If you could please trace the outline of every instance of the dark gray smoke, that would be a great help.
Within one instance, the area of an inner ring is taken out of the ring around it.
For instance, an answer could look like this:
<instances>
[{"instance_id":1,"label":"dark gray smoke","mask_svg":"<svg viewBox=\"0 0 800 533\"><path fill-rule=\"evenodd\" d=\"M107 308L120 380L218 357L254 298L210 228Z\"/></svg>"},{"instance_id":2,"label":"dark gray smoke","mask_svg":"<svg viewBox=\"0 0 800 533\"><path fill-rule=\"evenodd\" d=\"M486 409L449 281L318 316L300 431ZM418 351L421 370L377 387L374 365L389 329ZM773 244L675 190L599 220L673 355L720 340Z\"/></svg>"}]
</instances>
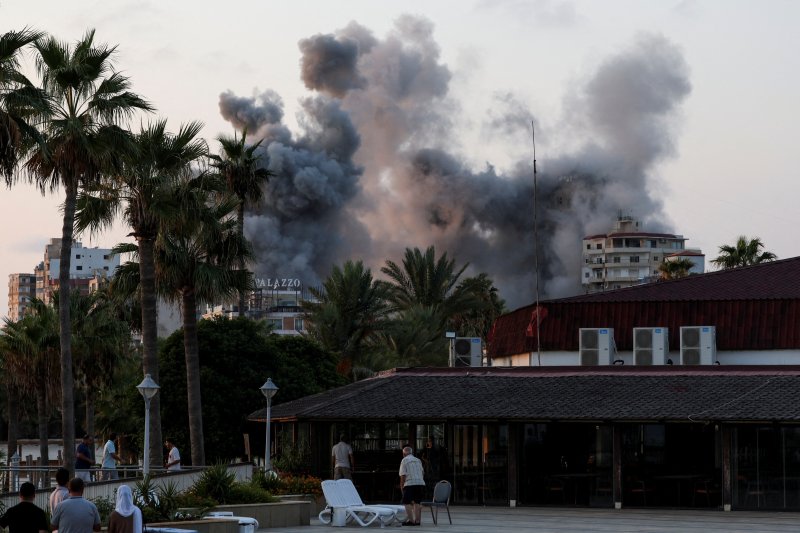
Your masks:
<instances>
[{"instance_id":1,"label":"dark gray smoke","mask_svg":"<svg viewBox=\"0 0 800 533\"><path fill-rule=\"evenodd\" d=\"M300 42L302 80L320 95L302 100L301 133L294 136L281 122L284 110L278 96L269 91L253 98L241 98L225 92L220 99L221 114L237 128L247 127L253 139L264 138L264 163L279 175L266 186L266 202L247 218L247 231L258 253L258 274L265 277L298 277L308 286L325 278L332 266L350 258L362 258L376 270L389 258L398 260L405 248L434 246L472 265L472 273L489 272L511 307L532 301L534 253L532 168L530 158L501 173L488 163L482 170L469 166L453 133L461 108L447 95L452 72L441 61L430 21L404 15L382 41L354 22L335 34L319 35ZM650 231L666 230L660 202L647 191L654 163L673 153L672 130L680 104L690 92L687 67L680 53L662 37L642 36L632 47L605 61L565 98L564 119L551 131L537 131L537 136L550 138L549 147L561 145L559 157L540 158L537 208L541 293L549 297L580 292L581 237L607 231L620 210L640 217ZM521 145L530 142L530 124L535 115L512 93L500 95L483 128Z\"/></svg>"}]
</instances>

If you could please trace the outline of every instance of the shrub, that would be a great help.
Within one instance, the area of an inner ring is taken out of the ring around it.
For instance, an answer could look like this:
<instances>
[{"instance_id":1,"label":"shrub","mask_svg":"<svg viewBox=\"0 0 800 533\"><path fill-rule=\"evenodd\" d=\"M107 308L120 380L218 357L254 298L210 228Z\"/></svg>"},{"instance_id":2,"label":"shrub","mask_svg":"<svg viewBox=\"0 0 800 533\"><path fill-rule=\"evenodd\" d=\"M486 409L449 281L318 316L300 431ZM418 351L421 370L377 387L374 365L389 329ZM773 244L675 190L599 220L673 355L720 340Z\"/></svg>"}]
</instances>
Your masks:
<instances>
[{"instance_id":1,"label":"shrub","mask_svg":"<svg viewBox=\"0 0 800 533\"><path fill-rule=\"evenodd\" d=\"M289 475L281 478L282 490L279 494L312 494L319 497L322 493L321 486L321 479L313 476L293 476Z\"/></svg>"},{"instance_id":2,"label":"shrub","mask_svg":"<svg viewBox=\"0 0 800 533\"><path fill-rule=\"evenodd\" d=\"M269 503L277 500L268 491L252 483L236 483L231 490L230 499L228 503L237 504L262 503Z\"/></svg>"},{"instance_id":3,"label":"shrub","mask_svg":"<svg viewBox=\"0 0 800 533\"><path fill-rule=\"evenodd\" d=\"M115 509L115 503L113 498L107 497L98 497L90 499L95 505L97 507L100 517L102 525L107 526L110 515Z\"/></svg>"},{"instance_id":4,"label":"shrub","mask_svg":"<svg viewBox=\"0 0 800 533\"><path fill-rule=\"evenodd\" d=\"M235 477L232 473L228 472L226 465L222 464L217 464L204 470L190 490L194 494L202 498L209 498L221 504L229 503L235 481Z\"/></svg>"}]
</instances>

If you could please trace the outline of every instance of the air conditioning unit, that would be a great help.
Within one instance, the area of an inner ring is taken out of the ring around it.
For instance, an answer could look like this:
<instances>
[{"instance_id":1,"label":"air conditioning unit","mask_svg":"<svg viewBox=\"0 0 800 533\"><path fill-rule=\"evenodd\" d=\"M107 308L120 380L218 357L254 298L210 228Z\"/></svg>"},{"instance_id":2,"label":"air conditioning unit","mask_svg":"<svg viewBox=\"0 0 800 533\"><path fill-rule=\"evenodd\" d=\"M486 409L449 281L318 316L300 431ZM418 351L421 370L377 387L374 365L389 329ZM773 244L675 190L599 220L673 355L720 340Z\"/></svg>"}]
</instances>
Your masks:
<instances>
[{"instance_id":1,"label":"air conditioning unit","mask_svg":"<svg viewBox=\"0 0 800 533\"><path fill-rule=\"evenodd\" d=\"M633 364L645 366L658 365L664 365L667 359L667 355L669 351L668 342L668 328L660 327L653 327L641 328L633 328Z\"/></svg>"},{"instance_id":2,"label":"air conditioning unit","mask_svg":"<svg viewBox=\"0 0 800 533\"><path fill-rule=\"evenodd\" d=\"M680 355L681 365L710 365L714 363L716 359L715 327L711 326L691 326L687 327L681 327L680 334Z\"/></svg>"},{"instance_id":3,"label":"air conditioning unit","mask_svg":"<svg viewBox=\"0 0 800 533\"><path fill-rule=\"evenodd\" d=\"M581 366L588 366L609 365L613 363L613 358L615 354L615 346L612 328L579 328L579 353Z\"/></svg>"},{"instance_id":4,"label":"air conditioning unit","mask_svg":"<svg viewBox=\"0 0 800 533\"><path fill-rule=\"evenodd\" d=\"M454 366L459 367L478 367L482 366L482 357L483 353L482 341L480 337L456 337L452 344Z\"/></svg>"}]
</instances>

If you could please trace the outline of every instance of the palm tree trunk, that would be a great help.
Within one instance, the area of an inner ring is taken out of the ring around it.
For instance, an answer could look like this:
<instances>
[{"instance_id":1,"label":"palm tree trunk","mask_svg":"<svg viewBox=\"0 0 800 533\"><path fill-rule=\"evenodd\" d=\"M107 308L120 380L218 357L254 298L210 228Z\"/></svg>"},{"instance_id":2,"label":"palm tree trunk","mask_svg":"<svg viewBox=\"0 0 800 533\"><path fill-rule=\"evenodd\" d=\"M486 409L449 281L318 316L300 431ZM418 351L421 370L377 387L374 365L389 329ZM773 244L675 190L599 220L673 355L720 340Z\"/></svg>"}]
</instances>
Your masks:
<instances>
[{"instance_id":1,"label":"palm tree trunk","mask_svg":"<svg viewBox=\"0 0 800 533\"><path fill-rule=\"evenodd\" d=\"M8 428L7 443L7 460L10 465L10 459L17 451L18 442L17 444L19 421L19 394L16 388L8 382L6 386L7 394ZM10 476L7 476L6 481L10 483ZM6 376L7 380L10 377ZM5 487L8 489L8 485Z\"/></svg>"},{"instance_id":2,"label":"palm tree trunk","mask_svg":"<svg viewBox=\"0 0 800 533\"><path fill-rule=\"evenodd\" d=\"M94 398L92 392L87 390L85 402L85 424L86 434L90 435L94 435L95 423L95 403Z\"/></svg>"},{"instance_id":3,"label":"palm tree trunk","mask_svg":"<svg viewBox=\"0 0 800 533\"><path fill-rule=\"evenodd\" d=\"M45 385L41 384L37 387L36 396L37 417L38 427L38 433L40 452L39 467L45 467L49 465L49 453L47 425L48 419L47 404L45 394ZM42 471L42 479L50 479Z\"/></svg>"},{"instance_id":4,"label":"palm tree trunk","mask_svg":"<svg viewBox=\"0 0 800 533\"><path fill-rule=\"evenodd\" d=\"M182 304L185 353L188 411L192 466L205 466L204 440L202 418L202 410L199 361L199 350L197 334L196 303L194 289L190 288L182 290Z\"/></svg>"},{"instance_id":5,"label":"palm tree trunk","mask_svg":"<svg viewBox=\"0 0 800 533\"><path fill-rule=\"evenodd\" d=\"M74 475L75 451L74 379L71 345L70 294L70 278L71 252L77 196L77 183L67 183L65 196L61 248L59 266L59 310L60 340L61 383L62 405L62 433L65 468L70 471L70 476Z\"/></svg>"},{"instance_id":6,"label":"palm tree trunk","mask_svg":"<svg viewBox=\"0 0 800 533\"><path fill-rule=\"evenodd\" d=\"M143 369L145 374L150 374L151 378L157 383L159 382L159 369L157 347L157 314L155 276L154 243L152 239L142 237L137 239L139 252L140 283L141 297L142 325ZM150 435L149 450L150 466L158 467L162 466L163 445L159 395L155 394L150 403Z\"/></svg>"},{"instance_id":7,"label":"palm tree trunk","mask_svg":"<svg viewBox=\"0 0 800 533\"><path fill-rule=\"evenodd\" d=\"M237 226L240 238L244 241L244 199L240 199L239 205L237 211ZM246 291L243 290L239 292L239 299L238 316L242 317L246 315ZM246 264L243 256L239 261L239 268L242 272L246 271Z\"/></svg>"}]
</instances>

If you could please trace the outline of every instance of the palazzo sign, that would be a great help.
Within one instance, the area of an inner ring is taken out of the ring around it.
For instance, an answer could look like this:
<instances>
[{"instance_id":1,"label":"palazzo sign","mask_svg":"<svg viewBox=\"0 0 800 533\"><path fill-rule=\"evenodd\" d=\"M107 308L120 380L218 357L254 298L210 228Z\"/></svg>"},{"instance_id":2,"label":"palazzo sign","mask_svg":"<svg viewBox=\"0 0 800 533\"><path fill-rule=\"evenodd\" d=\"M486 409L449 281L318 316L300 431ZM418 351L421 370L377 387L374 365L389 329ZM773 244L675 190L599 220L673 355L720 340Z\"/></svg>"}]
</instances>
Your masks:
<instances>
[{"instance_id":1,"label":"palazzo sign","mask_svg":"<svg viewBox=\"0 0 800 533\"><path fill-rule=\"evenodd\" d=\"M294 290L298 290L302 287L300 280L297 278L255 278L255 284L257 288L265 289L271 289L275 290L279 289Z\"/></svg>"}]
</instances>

